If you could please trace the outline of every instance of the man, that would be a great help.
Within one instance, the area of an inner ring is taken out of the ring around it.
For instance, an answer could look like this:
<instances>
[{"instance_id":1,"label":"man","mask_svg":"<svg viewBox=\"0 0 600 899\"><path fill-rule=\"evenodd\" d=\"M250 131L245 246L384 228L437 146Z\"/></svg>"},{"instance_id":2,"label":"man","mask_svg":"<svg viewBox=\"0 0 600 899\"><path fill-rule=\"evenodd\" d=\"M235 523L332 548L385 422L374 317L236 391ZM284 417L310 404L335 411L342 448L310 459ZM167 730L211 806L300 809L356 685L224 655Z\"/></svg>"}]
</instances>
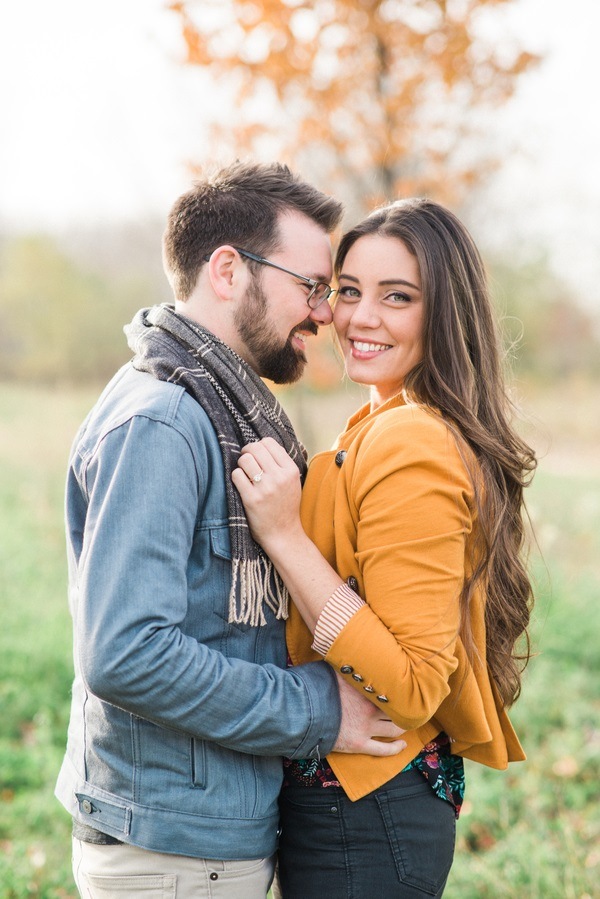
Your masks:
<instances>
[{"instance_id":1,"label":"man","mask_svg":"<svg viewBox=\"0 0 600 899\"><path fill-rule=\"evenodd\" d=\"M180 197L170 213L164 239L164 263L176 303L140 312L127 330L135 358L113 378L80 430L71 453L66 502L70 595L75 637L75 675L67 751L57 785L57 796L74 817L74 872L81 895L96 897L149 895L265 897L272 876L278 824L277 797L281 780L281 756L316 758L332 750L392 754L402 745L376 741L372 736L399 737L400 731L350 688L339 688L335 673L323 661L286 670L284 631L288 596L272 565L253 542L231 474L243 444L267 435L275 436L305 473L304 454L283 411L260 377L286 384L302 374L306 339L333 318L328 302L331 261L329 234L340 220L341 206L280 165L233 164Z\"/></svg>"}]
</instances>

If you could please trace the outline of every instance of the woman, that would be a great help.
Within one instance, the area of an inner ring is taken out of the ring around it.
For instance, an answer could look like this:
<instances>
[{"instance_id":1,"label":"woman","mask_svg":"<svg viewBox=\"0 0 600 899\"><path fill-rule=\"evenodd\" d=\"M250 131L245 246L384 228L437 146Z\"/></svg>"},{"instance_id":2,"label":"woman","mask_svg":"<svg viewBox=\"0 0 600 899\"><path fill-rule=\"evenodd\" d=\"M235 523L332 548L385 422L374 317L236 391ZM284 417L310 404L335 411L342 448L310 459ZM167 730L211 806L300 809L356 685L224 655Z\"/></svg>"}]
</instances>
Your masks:
<instances>
[{"instance_id":1,"label":"woman","mask_svg":"<svg viewBox=\"0 0 600 899\"><path fill-rule=\"evenodd\" d=\"M509 405L502 377L499 345L482 261L469 233L451 212L426 199L403 200L378 210L343 237L335 260L338 288L333 320L349 378L370 387L370 403L356 412L332 451L319 454L312 462L302 496L301 520L298 469L272 439L245 447L235 477L254 535L272 558L295 603L287 627L289 655L293 664L325 657L343 680L368 697L405 731L406 749L392 758L332 755L319 764L288 762L281 796L282 833L279 868L284 899L441 896L452 863L456 819L464 790L462 758L500 769L525 757L505 711L520 693L520 661L527 661L526 635L532 590L521 558L523 544L523 488L535 466L534 454L509 425ZM525 636L526 648L522 657L514 644Z\"/></svg>"}]
</instances>

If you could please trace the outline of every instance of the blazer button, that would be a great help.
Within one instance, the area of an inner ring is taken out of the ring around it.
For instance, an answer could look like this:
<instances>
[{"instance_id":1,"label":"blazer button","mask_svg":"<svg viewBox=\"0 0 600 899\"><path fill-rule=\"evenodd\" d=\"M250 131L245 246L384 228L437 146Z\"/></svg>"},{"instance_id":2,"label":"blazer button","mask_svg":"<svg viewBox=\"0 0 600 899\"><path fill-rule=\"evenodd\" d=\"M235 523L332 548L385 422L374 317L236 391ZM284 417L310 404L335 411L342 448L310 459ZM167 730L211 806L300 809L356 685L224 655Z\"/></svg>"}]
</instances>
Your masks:
<instances>
[{"instance_id":1,"label":"blazer button","mask_svg":"<svg viewBox=\"0 0 600 899\"><path fill-rule=\"evenodd\" d=\"M358 582L356 578L352 576L349 576L346 581L347 585L349 586L352 591L358 592L358 586L359 588Z\"/></svg>"},{"instance_id":2,"label":"blazer button","mask_svg":"<svg viewBox=\"0 0 600 899\"><path fill-rule=\"evenodd\" d=\"M345 665L341 666L340 670L342 674L352 674L354 670L352 666L348 665Z\"/></svg>"},{"instance_id":3,"label":"blazer button","mask_svg":"<svg viewBox=\"0 0 600 899\"><path fill-rule=\"evenodd\" d=\"M352 675L353 679L358 682L363 682L364 678L360 674L356 673Z\"/></svg>"},{"instance_id":4,"label":"blazer button","mask_svg":"<svg viewBox=\"0 0 600 899\"><path fill-rule=\"evenodd\" d=\"M389 700L385 695L379 695L376 697L378 701L382 703L386 703L390 701Z\"/></svg>"},{"instance_id":5,"label":"blazer button","mask_svg":"<svg viewBox=\"0 0 600 899\"><path fill-rule=\"evenodd\" d=\"M375 693L375 690L373 686L371 685L367 685L363 688L365 692L371 693Z\"/></svg>"},{"instance_id":6,"label":"blazer button","mask_svg":"<svg viewBox=\"0 0 600 899\"><path fill-rule=\"evenodd\" d=\"M347 451L343 450L339 450L336 454L335 459L335 464L339 467L341 467L347 455Z\"/></svg>"}]
</instances>

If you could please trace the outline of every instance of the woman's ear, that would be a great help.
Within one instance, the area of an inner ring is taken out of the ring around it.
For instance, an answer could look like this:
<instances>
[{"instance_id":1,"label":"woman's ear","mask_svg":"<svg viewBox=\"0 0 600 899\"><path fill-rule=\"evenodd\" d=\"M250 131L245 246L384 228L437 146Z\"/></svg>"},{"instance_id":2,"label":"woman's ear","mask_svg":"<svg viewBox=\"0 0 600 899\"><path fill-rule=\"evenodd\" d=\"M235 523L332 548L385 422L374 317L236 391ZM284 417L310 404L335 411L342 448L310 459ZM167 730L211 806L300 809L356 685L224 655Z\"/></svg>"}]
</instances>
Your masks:
<instances>
[{"instance_id":1,"label":"woman's ear","mask_svg":"<svg viewBox=\"0 0 600 899\"><path fill-rule=\"evenodd\" d=\"M208 262L208 274L213 291L221 300L236 300L241 294L246 292L248 281L248 269L234 247L230 245L223 245L214 250Z\"/></svg>"}]
</instances>

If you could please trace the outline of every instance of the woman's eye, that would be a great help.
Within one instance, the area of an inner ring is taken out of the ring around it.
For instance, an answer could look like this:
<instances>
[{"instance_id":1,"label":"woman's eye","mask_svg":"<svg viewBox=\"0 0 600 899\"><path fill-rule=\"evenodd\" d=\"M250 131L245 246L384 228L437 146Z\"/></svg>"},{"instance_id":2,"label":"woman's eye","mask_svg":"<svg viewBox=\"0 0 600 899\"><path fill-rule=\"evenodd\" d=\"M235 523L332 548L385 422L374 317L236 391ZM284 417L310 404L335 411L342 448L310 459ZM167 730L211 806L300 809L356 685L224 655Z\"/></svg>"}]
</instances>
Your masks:
<instances>
[{"instance_id":1,"label":"woman's eye","mask_svg":"<svg viewBox=\"0 0 600 899\"><path fill-rule=\"evenodd\" d=\"M397 305L409 303L411 302L411 297L405 293L398 291L394 291L385 295L384 301L388 301L393 305Z\"/></svg>"},{"instance_id":2,"label":"woman's eye","mask_svg":"<svg viewBox=\"0 0 600 899\"><path fill-rule=\"evenodd\" d=\"M338 292L338 297L342 300L348 302L354 301L360 299L360 294L357 288L349 286L344 286L339 288Z\"/></svg>"}]
</instances>

